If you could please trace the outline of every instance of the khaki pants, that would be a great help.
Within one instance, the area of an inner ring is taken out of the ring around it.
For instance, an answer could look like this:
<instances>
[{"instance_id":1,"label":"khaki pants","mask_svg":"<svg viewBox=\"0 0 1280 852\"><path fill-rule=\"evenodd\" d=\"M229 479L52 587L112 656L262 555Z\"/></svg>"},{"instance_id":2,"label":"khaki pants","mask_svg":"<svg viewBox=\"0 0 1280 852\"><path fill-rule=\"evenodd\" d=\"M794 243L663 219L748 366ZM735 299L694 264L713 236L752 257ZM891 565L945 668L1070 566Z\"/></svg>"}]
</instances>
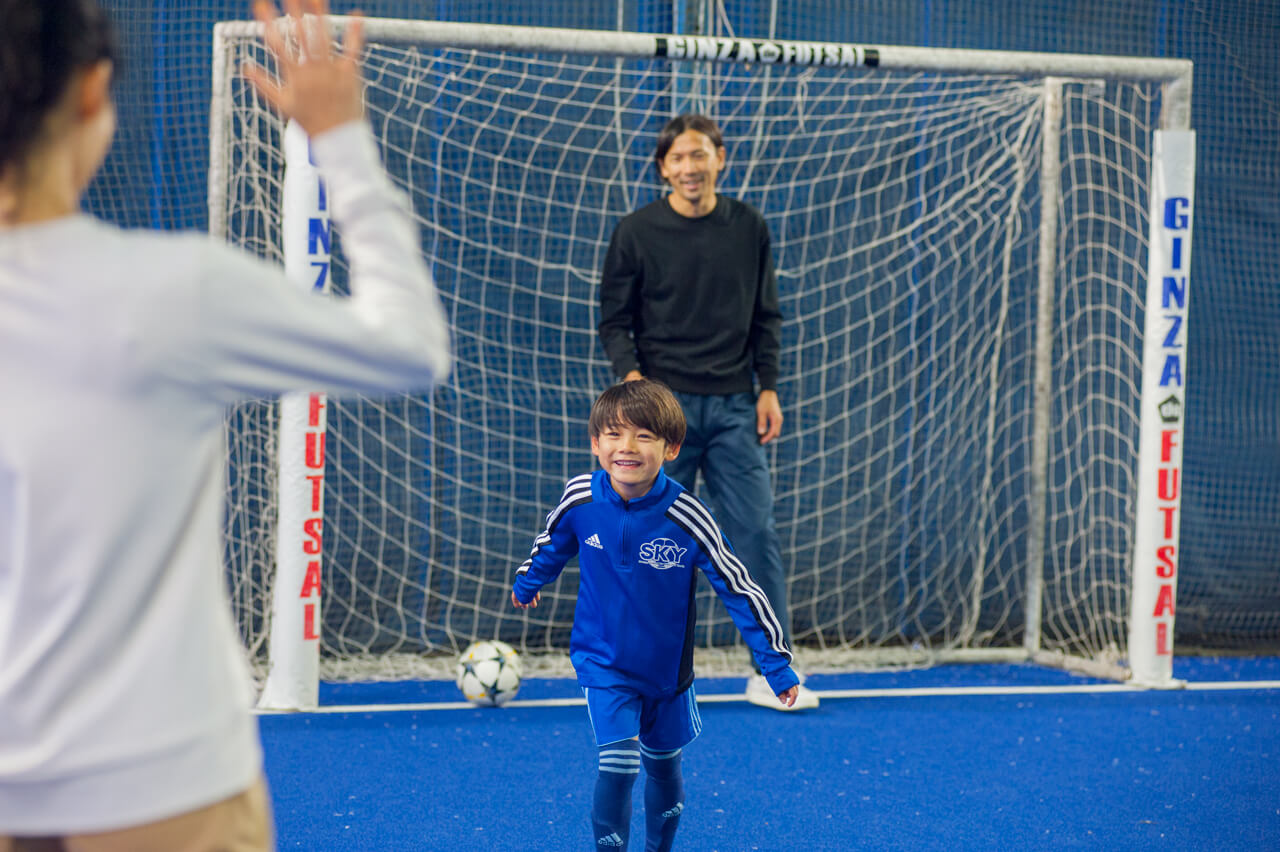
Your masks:
<instances>
[{"instance_id":1,"label":"khaki pants","mask_svg":"<svg viewBox=\"0 0 1280 852\"><path fill-rule=\"evenodd\" d=\"M54 837L0 837L0 852L271 852L275 847L265 780L261 778L248 790L207 807L145 825L105 832Z\"/></svg>"}]
</instances>

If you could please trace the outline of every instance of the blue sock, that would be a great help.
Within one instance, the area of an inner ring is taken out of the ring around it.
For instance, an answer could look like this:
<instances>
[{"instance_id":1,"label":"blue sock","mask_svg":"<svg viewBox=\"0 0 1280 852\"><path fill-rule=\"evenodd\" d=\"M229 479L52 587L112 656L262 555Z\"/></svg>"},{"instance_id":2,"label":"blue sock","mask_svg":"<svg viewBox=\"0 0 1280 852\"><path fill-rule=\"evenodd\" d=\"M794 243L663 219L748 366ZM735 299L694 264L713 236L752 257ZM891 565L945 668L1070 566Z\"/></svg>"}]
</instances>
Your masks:
<instances>
[{"instance_id":1,"label":"blue sock","mask_svg":"<svg viewBox=\"0 0 1280 852\"><path fill-rule=\"evenodd\" d=\"M667 751L654 751L641 746L642 761L647 775L645 787L646 829L646 839L645 852L669 852L672 848L679 818L684 806L684 797L681 767L681 750Z\"/></svg>"},{"instance_id":2,"label":"blue sock","mask_svg":"<svg viewBox=\"0 0 1280 852\"><path fill-rule=\"evenodd\" d=\"M631 739L599 746L598 775L594 795L592 818L596 847L602 850L627 849L632 812L632 789L640 769L640 746L637 740Z\"/></svg>"}]
</instances>

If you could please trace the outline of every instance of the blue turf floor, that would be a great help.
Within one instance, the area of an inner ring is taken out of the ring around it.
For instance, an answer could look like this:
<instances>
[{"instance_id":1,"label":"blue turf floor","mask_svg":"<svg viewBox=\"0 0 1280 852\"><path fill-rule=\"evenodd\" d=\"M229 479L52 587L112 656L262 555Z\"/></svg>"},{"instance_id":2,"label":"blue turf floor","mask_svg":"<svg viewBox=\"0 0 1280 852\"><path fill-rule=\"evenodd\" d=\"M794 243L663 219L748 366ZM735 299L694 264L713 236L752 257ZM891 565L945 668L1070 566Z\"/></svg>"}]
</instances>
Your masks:
<instances>
[{"instance_id":1,"label":"blue turf floor","mask_svg":"<svg viewBox=\"0 0 1280 852\"><path fill-rule=\"evenodd\" d=\"M1280 658L1191 659L1179 659L1174 675L1198 684L1260 682L1260 688L1076 692L1035 692L1042 687L1080 687L1096 682L1033 666L955 666L914 672L813 676L808 683L821 692L939 687L1014 688L1010 694L895 694L825 699L818 712L784 715L736 701L704 701L702 735L684 751L687 802L676 849L710 852L750 850L1280 849L1280 689ZM511 706L498 710L475 709L370 711L262 716L261 724L281 850L584 850L592 848L588 818L596 755L582 706ZM325 704L451 702L457 695L448 683L325 686ZM529 681L519 698L575 697L578 690L564 681ZM704 698L741 690L740 680L698 682ZM642 849L641 802L638 794L632 848Z\"/></svg>"}]
</instances>

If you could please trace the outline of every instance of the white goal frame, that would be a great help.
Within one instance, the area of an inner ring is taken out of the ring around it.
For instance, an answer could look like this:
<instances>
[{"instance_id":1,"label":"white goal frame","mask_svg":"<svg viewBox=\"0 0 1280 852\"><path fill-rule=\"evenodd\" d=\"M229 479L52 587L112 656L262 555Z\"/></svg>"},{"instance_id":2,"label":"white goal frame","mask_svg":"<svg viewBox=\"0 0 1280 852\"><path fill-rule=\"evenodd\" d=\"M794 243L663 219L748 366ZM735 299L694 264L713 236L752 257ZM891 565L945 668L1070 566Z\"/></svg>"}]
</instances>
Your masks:
<instances>
[{"instance_id":1,"label":"white goal frame","mask_svg":"<svg viewBox=\"0 0 1280 852\"><path fill-rule=\"evenodd\" d=\"M1161 86L1161 112L1152 161L1147 299L1145 320L1137 508L1131 564L1131 608L1127 664L1090 661L1042 650L1040 633L1045 539L1048 447L1057 217L1041 215L1039 285L1034 394L1030 536L1025 571L1025 637L1022 648L943 650L929 657L932 662L1029 660L1154 687L1178 686L1172 675L1173 601L1176 593L1182 432L1186 363L1186 315L1195 154L1194 133L1190 129L1192 64L1187 60L820 43L764 39L702 37L437 22L368 19L364 23L367 41L456 48L690 60L695 63L744 63L846 66L851 74L871 75L887 70L972 73L1043 78L1044 99L1041 195L1044 204L1058 198L1060 91L1063 80L1098 79L1155 82ZM300 607L320 605L295 594L277 595L276 618L290 628L273 632L264 706L300 709L316 705L314 659L319 647L304 625L314 624L315 610L303 616ZM227 39L261 35L260 24L230 21L215 26L209 198L210 233L226 235L230 128L217 118L230 95L232 74L223 46ZM303 589L318 557L293 550L277 554L277 589ZM303 516L312 511L314 494L309 486L281 499L307 503ZM1169 385L1170 359L1176 359L1177 384ZM914 662L910 649L903 649L902 663ZM335 17L334 27L343 28L348 21ZM311 213L301 212L303 229ZM286 245L307 243L286 237Z\"/></svg>"}]
</instances>

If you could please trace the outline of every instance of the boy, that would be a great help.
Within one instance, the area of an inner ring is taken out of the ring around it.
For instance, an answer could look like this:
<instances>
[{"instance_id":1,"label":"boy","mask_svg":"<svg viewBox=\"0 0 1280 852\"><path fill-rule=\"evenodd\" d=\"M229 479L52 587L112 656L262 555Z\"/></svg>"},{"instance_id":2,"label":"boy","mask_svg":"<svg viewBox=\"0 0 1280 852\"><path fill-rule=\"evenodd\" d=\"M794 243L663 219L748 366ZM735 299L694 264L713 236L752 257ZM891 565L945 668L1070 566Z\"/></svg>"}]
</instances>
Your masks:
<instances>
[{"instance_id":1,"label":"boy","mask_svg":"<svg viewBox=\"0 0 1280 852\"><path fill-rule=\"evenodd\" d=\"M581 577L571 641L571 659L584 692L600 756L591 818L598 848L627 849L630 827L632 786L642 764L646 772L646 852L670 850L684 801L679 751L697 735L701 726L693 687L692 646L695 609L696 568L701 569L724 602L781 704L794 704L799 684L780 624L763 591L752 580L703 504L663 473L662 465L678 456L686 426L681 406L662 382L641 379L609 387L593 404L588 426L592 450L603 470L570 479L558 506L549 513L545 531L537 537L531 555L519 568L511 599L517 608L537 606L542 586L555 580L569 559L578 554Z\"/></svg>"}]
</instances>

